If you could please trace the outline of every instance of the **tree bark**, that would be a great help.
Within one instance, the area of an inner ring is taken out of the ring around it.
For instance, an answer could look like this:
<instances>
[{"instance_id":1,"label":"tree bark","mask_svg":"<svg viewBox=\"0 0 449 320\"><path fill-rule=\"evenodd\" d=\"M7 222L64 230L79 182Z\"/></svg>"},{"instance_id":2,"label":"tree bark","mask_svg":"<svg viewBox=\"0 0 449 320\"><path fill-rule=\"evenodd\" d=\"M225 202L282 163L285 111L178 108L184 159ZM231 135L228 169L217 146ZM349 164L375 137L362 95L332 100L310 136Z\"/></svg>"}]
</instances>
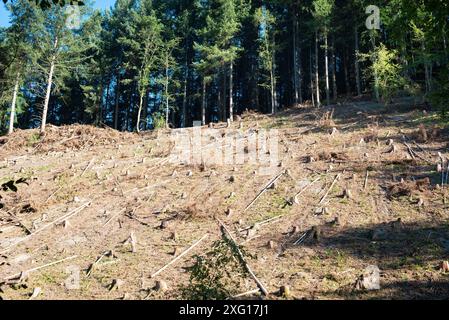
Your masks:
<instances>
[{"instance_id":1,"label":"tree bark","mask_svg":"<svg viewBox=\"0 0 449 320\"><path fill-rule=\"evenodd\" d=\"M362 93L361 83L360 74L360 67L358 58L359 48L359 39L358 30L356 26L355 31L355 66L356 86L357 94L359 97Z\"/></svg>"},{"instance_id":2,"label":"tree bark","mask_svg":"<svg viewBox=\"0 0 449 320\"><path fill-rule=\"evenodd\" d=\"M222 121L225 122L227 121L227 83L226 66L227 65L223 64L222 69L223 73L222 77L223 81L222 92Z\"/></svg>"},{"instance_id":3,"label":"tree bark","mask_svg":"<svg viewBox=\"0 0 449 320\"><path fill-rule=\"evenodd\" d=\"M347 49L345 50L344 59L344 68L345 86L346 96L349 97L351 96L351 92L349 76L348 61L349 60L348 55Z\"/></svg>"},{"instance_id":4,"label":"tree bark","mask_svg":"<svg viewBox=\"0 0 449 320\"><path fill-rule=\"evenodd\" d=\"M299 102L298 82L298 70L297 49L297 19L296 14L294 14L293 23L293 73L294 93L294 102L296 106Z\"/></svg>"},{"instance_id":5,"label":"tree bark","mask_svg":"<svg viewBox=\"0 0 449 320\"><path fill-rule=\"evenodd\" d=\"M315 30L315 62L314 60L315 68L315 75L316 95L316 103L319 108L321 106L320 95L319 76L318 59L319 61L318 42L318 32L319 31Z\"/></svg>"},{"instance_id":6,"label":"tree bark","mask_svg":"<svg viewBox=\"0 0 449 320\"><path fill-rule=\"evenodd\" d=\"M303 79L301 58L301 48L299 45L298 50L298 83L299 99L299 103L301 104L303 103L302 84Z\"/></svg>"},{"instance_id":7,"label":"tree bark","mask_svg":"<svg viewBox=\"0 0 449 320\"><path fill-rule=\"evenodd\" d=\"M107 113L108 111L109 104L110 90L110 86L111 84L110 79L108 79L106 92L105 109ZM104 118L102 121L104 122Z\"/></svg>"},{"instance_id":8,"label":"tree bark","mask_svg":"<svg viewBox=\"0 0 449 320\"><path fill-rule=\"evenodd\" d=\"M233 122L234 118L234 114L233 97L233 66L234 62L231 60L230 64L229 77L229 117L231 122Z\"/></svg>"},{"instance_id":9,"label":"tree bark","mask_svg":"<svg viewBox=\"0 0 449 320\"><path fill-rule=\"evenodd\" d=\"M327 31L326 29L324 37L325 39L325 68L326 88L326 104L329 105L330 103L330 90L329 71L329 57L328 40L328 36Z\"/></svg>"},{"instance_id":10,"label":"tree bark","mask_svg":"<svg viewBox=\"0 0 449 320\"><path fill-rule=\"evenodd\" d=\"M427 58L424 59L425 76L426 90L426 94L430 93L431 89L431 76L432 70L431 72L431 67L427 61ZM426 49L425 40L422 40L421 47L422 45L422 51L425 56L426 54Z\"/></svg>"},{"instance_id":11,"label":"tree bark","mask_svg":"<svg viewBox=\"0 0 449 320\"><path fill-rule=\"evenodd\" d=\"M168 57L167 55L165 70L165 75L166 79L165 84L165 90L166 108L166 127L168 130L169 126L169 98L168 94L169 80L169 64Z\"/></svg>"},{"instance_id":12,"label":"tree bark","mask_svg":"<svg viewBox=\"0 0 449 320\"><path fill-rule=\"evenodd\" d=\"M185 68L184 80L183 91L182 110L182 118L183 116L182 123L182 128L185 128L187 125L187 88L188 74L188 70L187 63L186 61Z\"/></svg>"},{"instance_id":13,"label":"tree bark","mask_svg":"<svg viewBox=\"0 0 449 320\"><path fill-rule=\"evenodd\" d=\"M117 81L116 85L115 94L115 102L114 121L114 129L118 130L118 126L119 110L119 106L120 88L120 74L121 73L117 72L117 76L116 81Z\"/></svg>"},{"instance_id":14,"label":"tree bark","mask_svg":"<svg viewBox=\"0 0 449 320\"><path fill-rule=\"evenodd\" d=\"M17 73L14 89L13 93L13 97L11 105L10 120L8 134L12 134L14 130L14 125L16 109L16 104L19 87L20 73Z\"/></svg>"},{"instance_id":15,"label":"tree bark","mask_svg":"<svg viewBox=\"0 0 449 320\"><path fill-rule=\"evenodd\" d=\"M309 62L310 80L310 89L312 104L314 108L315 106L314 90L313 73L312 54L312 45L311 43L309 50Z\"/></svg>"},{"instance_id":16,"label":"tree bark","mask_svg":"<svg viewBox=\"0 0 449 320\"><path fill-rule=\"evenodd\" d=\"M374 89L375 97L377 102L380 102L379 82L378 76L376 72L374 72ZM376 52L376 45L374 36L371 33L371 40L372 44L373 52ZM378 59L378 57L376 55L373 59L372 63L375 63L374 59Z\"/></svg>"},{"instance_id":17,"label":"tree bark","mask_svg":"<svg viewBox=\"0 0 449 320\"><path fill-rule=\"evenodd\" d=\"M276 107L275 94L275 90L274 85L275 87L274 76L274 67L272 62L272 67L270 70L270 82L271 100L271 113L274 114L276 113Z\"/></svg>"},{"instance_id":18,"label":"tree bark","mask_svg":"<svg viewBox=\"0 0 449 320\"><path fill-rule=\"evenodd\" d=\"M333 92L333 99L335 102L338 98L338 92L336 74L336 65L335 46L335 37L336 36L332 35L332 42L331 46L332 48L331 67L332 76Z\"/></svg>"},{"instance_id":19,"label":"tree bark","mask_svg":"<svg viewBox=\"0 0 449 320\"><path fill-rule=\"evenodd\" d=\"M202 110L201 108L202 124L203 126L206 125L206 80L207 79L203 78L202 99Z\"/></svg>"},{"instance_id":20,"label":"tree bark","mask_svg":"<svg viewBox=\"0 0 449 320\"><path fill-rule=\"evenodd\" d=\"M104 85L103 80L101 80L99 94L98 110L97 121L97 126L98 126L102 123L103 119L103 115L102 111L103 105L103 97Z\"/></svg>"},{"instance_id":21,"label":"tree bark","mask_svg":"<svg viewBox=\"0 0 449 320\"><path fill-rule=\"evenodd\" d=\"M141 118L141 114L143 103L143 99L144 95L143 93L139 93L139 106L138 110L137 119L136 129L137 133L140 133L140 126Z\"/></svg>"},{"instance_id":22,"label":"tree bark","mask_svg":"<svg viewBox=\"0 0 449 320\"><path fill-rule=\"evenodd\" d=\"M49 75L48 73L47 87L43 110L41 125L41 133L45 132L46 126L46 122L50 97L52 88L53 75L54 73L56 56L57 52L56 51L58 44L58 39L56 36L54 43L54 47L55 53L54 51L52 58L51 56L50 68Z\"/></svg>"}]
</instances>

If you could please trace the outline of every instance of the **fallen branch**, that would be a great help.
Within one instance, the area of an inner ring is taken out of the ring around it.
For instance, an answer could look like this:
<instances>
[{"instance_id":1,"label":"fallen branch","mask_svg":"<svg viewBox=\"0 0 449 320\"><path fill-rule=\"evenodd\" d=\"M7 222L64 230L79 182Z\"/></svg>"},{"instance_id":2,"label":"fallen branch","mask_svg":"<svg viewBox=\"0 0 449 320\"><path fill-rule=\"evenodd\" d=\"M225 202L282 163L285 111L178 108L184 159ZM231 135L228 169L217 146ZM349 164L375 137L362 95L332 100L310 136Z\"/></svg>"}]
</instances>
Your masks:
<instances>
[{"instance_id":1,"label":"fallen branch","mask_svg":"<svg viewBox=\"0 0 449 320\"><path fill-rule=\"evenodd\" d=\"M92 164L94 162L95 158L92 158L86 167L83 171L80 177L83 177L86 172L88 169Z\"/></svg>"},{"instance_id":2,"label":"fallen branch","mask_svg":"<svg viewBox=\"0 0 449 320\"><path fill-rule=\"evenodd\" d=\"M431 161L427 159L426 159L413 150L410 145L405 142L403 142L404 144L407 148L413 159L416 159L416 157L422 160L431 165L435 164Z\"/></svg>"},{"instance_id":3,"label":"fallen branch","mask_svg":"<svg viewBox=\"0 0 449 320\"><path fill-rule=\"evenodd\" d=\"M254 199L245 209L243 212L244 214L262 195L275 183L284 175L286 171L283 171L270 181L259 193Z\"/></svg>"},{"instance_id":4,"label":"fallen branch","mask_svg":"<svg viewBox=\"0 0 449 320\"><path fill-rule=\"evenodd\" d=\"M110 251L105 251L98 257L94 263L92 263L88 269L86 276L86 277L90 277L91 274L94 269L94 268L105 256L112 255L113 257L113 253Z\"/></svg>"},{"instance_id":5,"label":"fallen branch","mask_svg":"<svg viewBox=\"0 0 449 320\"><path fill-rule=\"evenodd\" d=\"M107 220L103 226L104 227L106 227L112 220L116 218L121 214L127 210L125 209L123 209L119 211Z\"/></svg>"},{"instance_id":6,"label":"fallen branch","mask_svg":"<svg viewBox=\"0 0 449 320\"><path fill-rule=\"evenodd\" d=\"M201 243L202 241L206 239L209 235L207 232L203 237L192 245L182 253L174 259L157 271L150 276L150 278L154 278L155 277L162 272L171 265L178 261L179 260L188 253Z\"/></svg>"},{"instance_id":7,"label":"fallen branch","mask_svg":"<svg viewBox=\"0 0 449 320\"><path fill-rule=\"evenodd\" d=\"M423 149L416 141L412 141L413 144L422 152L429 155L431 157L433 157L431 153Z\"/></svg>"},{"instance_id":8,"label":"fallen branch","mask_svg":"<svg viewBox=\"0 0 449 320\"><path fill-rule=\"evenodd\" d=\"M320 180L322 178L318 178L316 179L312 182L310 183L306 186L298 193L295 195L294 200L296 204L300 204L299 203L298 197L304 193L307 189Z\"/></svg>"},{"instance_id":9,"label":"fallen branch","mask_svg":"<svg viewBox=\"0 0 449 320\"><path fill-rule=\"evenodd\" d=\"M267 219L263 221L256 223L253 225L244 229L238 230L241 232L246 231L250 229L254 229L261 226L277 220L283 217L283 215L279 215L272 218Z\"/></svg>"},{"instance_id":10,"label":"fallen branch","mask_svg":"<svg viewBox=\"0 0 449 320\"><path fill-rule=\"evenodd\" d=\"M47 224L44 226L38 229L34 232L28 235L12 244L8 247L1 251L0 250L0 254L3 254L19 244L28 240L32 237L41 232L52 226L70 218L82 211L85 208L91 204L91 200L87 202L81 206L73 210L59 218L58 218L52 222Z\"/></svg>"},{"instance_id":11,"label":"fallen branch","mask_svg":"<svg viewBox=\"0 0 449 320\"><path fill-rule=\"evenodd\" d=\"M76 254L75 256L73 256L63 259L50 263L37 267L9 276L3 279L6 280L12 280L17 278L24 274L28 274L32 272L40 270L44 268L52 266L66 261L74 259L78 257Z\"/></svg>"},{"instance_id":12,"label":"fallen branch","mask_svg":"<svg viewBox=\"0 0 449 320\"><path fill-rule=\"evenodd\" d=\"M257 284L258 286L265 296L268 296L269 293L262 283L256 276L246 261L237 243L230 232L224 224L222 221L217 218L218 221L223 229L228 235L230 240L233 242L237 249L237 252L246 269L250 275Z\"/></svg>"},{"instance_id":13,"label":"fallen branch","mask_svg":"<svg viewBox=\"0 0 449 320\"><path fill-rule=\"evenodd\" d=\"M332 183L330 187L326 193L321 199L319 203L319 204L323 204L330 192L333 188L338 180L340 179L341 175L341 173L337 175Z\"/></svg>"},{"instance_id":14,"label":"fallen branch","mask_svg":"<svg viewBox=\"0 0 449 320\"><path fill-rule=\"evenodd\" d=\"M45 202L46 203L57 193L61 190L62 190L63 186L62 186L59 188L49 196Z\"/></svg>"},{"instance_id":15,"label":"fallen branch","mask_svg":"<svg viewBox=\"0 0 449 320\"><path fill-rule=\"evenodd\" d=\"M403 142L404 144L407 148L409 153L413 160L416 160L416 158L413 151L409 145L405 142Z\"/></svg>"},{"instance_id":16,"label":"fallen branch","mask_svg":"<svg viewBox=\"0 0 449 320\"><path fill-rule=\"evenodd\" d=\"M253 289L255 290L251 290L237 295L232 296L233 300L235 298L238 298L250 295L256 294L260 292L260 289Z\"/></svg>"},{"instance_id":17,"label":"fallen branch","mask_svg":"<svg viewBox=\"0 0 449 320\"><path fill-rule=\"evenodd\" d=\"M304 233L303 233L299 239L294 242L294 245L298 245L303 243L307 237L309 233L308 231Z\"/></svg>"},{"instance_id":18,"label":"fallen branch","mask_svg":"<svg viewBox=\"0 0 449 320\"><path fill-rule=\"evenodd\" d=\"M28 227L21 221L21 219L11 212L7 211L7 215L8 213L15 221L26 233L28 235L32 233Z\"/></svg>"}]
</instances>

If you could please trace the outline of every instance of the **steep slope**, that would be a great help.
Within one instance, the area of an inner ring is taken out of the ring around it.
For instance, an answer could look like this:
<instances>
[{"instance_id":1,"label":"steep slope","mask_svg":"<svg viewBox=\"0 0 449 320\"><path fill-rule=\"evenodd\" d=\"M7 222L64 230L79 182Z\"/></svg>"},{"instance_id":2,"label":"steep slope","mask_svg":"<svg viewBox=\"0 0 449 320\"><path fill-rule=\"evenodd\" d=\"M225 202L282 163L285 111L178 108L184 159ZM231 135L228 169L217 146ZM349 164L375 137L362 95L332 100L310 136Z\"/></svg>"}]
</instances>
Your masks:
<instances>
[{"instance_id":1,"label":"steep slope","mask_svg":"<svg viewBox=\"0 0 449 320\"><path fill-rule=\"evenodd\" d=\"M0 200L0 267L1 297L27 299L36 287L43 290L37 298L109 299L180 298L179 286L188 282L189 274L185 268L191 265L193 255L207 252L214 241L222 237L217 218L224 222L235 238L249 253L258 255L248 262L273 299L281 298L277 293L281 286L289 285L292 298L320 299L411 298L449 298L449 276L440 271L441 263L449 257L449 230L447 211L447 186L441 186L441 174L437 172L438 152L447 157L447 136L443 127L430 127L425 124L435 119L433 114L407 108L409 101L402 101L387 108L368 102L356 102L319 109L305 107L288 110L275 116L248 113L229 127L225 124L217 124L211 129L205 128L201 148L204 159L197 164L176 162L181 130L162 131L138 135L80 126L57 128L51 127L46 137L39 137L35 131L21 131L0 141L0 184L4 184ZM244 144L245 163L220 164L210 161L218 151L227 150L230 136ZM354 290L356 281L368 265L377 265L381 271L381 289L371 292ZM251 139L265 140L271 133L278 133L278 159L271 148L258 143L258 156L266 156L265 162L252 160ZM206 235L210 236L154 278L149 277ZM242 280L238 289L243 292L258 288L256 283L249 277ZM169 290L152 290L160 279L167 283ZM195 138L195 129L187 129L187 139ZM271 155L275 162L273 166L267 166ZM18 191L11 190L11 180ZM191 153L200 154L197 147Z\"/></svg>"}]
</instances>

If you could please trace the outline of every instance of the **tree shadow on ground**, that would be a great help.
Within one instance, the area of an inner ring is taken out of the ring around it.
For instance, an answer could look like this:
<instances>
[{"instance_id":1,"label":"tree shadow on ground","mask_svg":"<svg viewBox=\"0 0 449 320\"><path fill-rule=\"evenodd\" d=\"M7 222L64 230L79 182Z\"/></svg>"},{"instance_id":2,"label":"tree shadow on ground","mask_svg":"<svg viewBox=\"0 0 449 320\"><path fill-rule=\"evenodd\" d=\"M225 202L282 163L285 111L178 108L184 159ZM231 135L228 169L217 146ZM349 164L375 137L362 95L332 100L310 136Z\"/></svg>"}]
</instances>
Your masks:
<instances>
[{"instance_id":1,"label":"tree shadow on ground","mask_svg":"<svg viewBox=\"0 0 449 320\"><path fill-rule=\"evenodd\" d=\"M289 243L285 250L296 250L300 245L313 249L317 252L325 252L332 249L350 256L366 265L375 263L380 269L382 274L381 281L381 290L369 292L355 291L353 285L340 287L337 291L320 293L325 296L349 299L449 299L449 278L439 271L442 261L447 260L449 253L449 223L422 222L407 224L395 220L387 223L357 227L340 227L330 223L319 227L320 233L319 239L314 239L311 233L303 243L297 245L293 244L299 236L283 240Z\"/></svg>"}]
</instances>

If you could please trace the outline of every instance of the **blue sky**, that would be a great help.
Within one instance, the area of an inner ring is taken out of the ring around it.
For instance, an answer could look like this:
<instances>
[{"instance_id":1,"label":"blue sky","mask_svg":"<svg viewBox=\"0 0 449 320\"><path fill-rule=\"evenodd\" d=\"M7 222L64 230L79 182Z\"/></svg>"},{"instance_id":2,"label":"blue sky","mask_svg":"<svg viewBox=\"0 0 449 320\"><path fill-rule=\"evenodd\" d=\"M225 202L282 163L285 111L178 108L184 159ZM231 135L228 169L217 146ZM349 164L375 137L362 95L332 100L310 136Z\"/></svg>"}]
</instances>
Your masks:
<instances>
[{"instance_id":1,"label":"blue sky","mask_svg":"<svg viewBox=\"0 0 449 320\"><path fill-rule=\"evenodd\" d=\"M8 26L9 17L8 19L8 13L5 6L1 0L0 2L0 27L3 27ZM96 8L103 9L108 8L114 4L116 0L94 0L94 7Z\"/></svg>"}]
</instances>

